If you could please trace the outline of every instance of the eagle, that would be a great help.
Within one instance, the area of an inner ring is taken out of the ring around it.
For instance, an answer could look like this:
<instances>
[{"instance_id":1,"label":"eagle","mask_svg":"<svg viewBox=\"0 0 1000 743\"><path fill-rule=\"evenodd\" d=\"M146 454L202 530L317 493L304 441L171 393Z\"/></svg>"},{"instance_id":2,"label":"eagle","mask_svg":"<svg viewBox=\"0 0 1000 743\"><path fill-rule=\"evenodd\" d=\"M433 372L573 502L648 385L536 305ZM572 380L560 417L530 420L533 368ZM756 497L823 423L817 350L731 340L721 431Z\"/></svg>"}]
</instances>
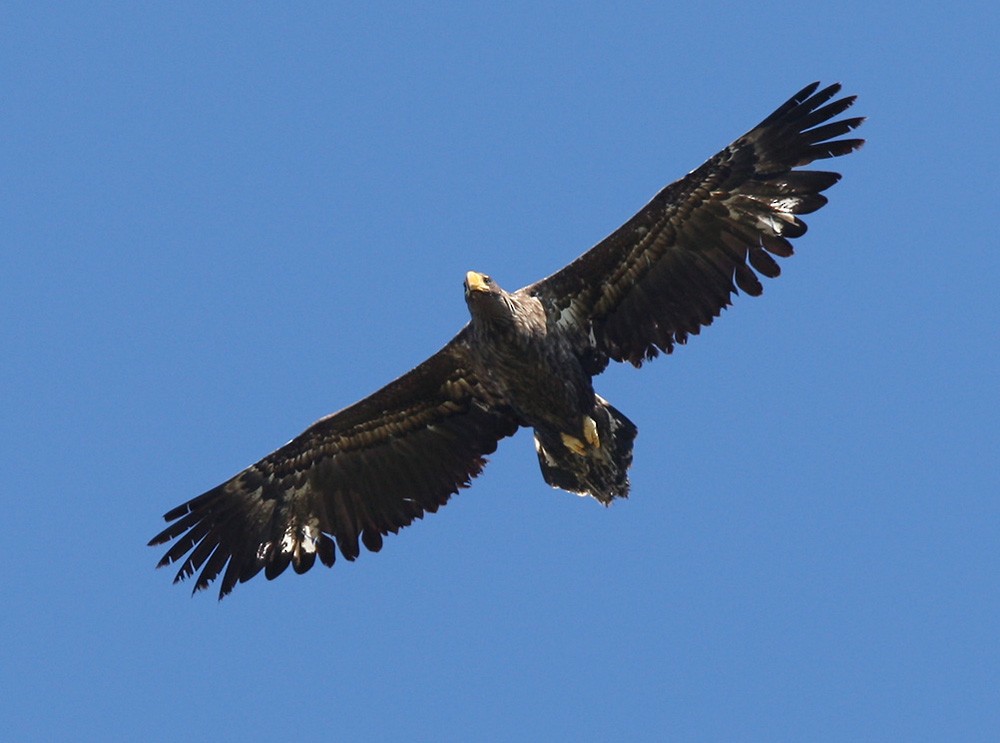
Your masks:
<instances>
[{"instance_id":1,"label":"eagle","mask_svg":"<svg viewBox=\"0 0 1000 743\"><path fill-rule=\"evenodd\" d=\"M270 580L289 568L303 574L317 562L332 567L338 554L353 562L364 548L378 553L384 537L437 510L481 472L500 441L523 427L531 428L542 477L548 485L605 503L628 496L636 424L594 391L593 381L613 360L639 366L701 332L741 293L761 295L761 277L778 277L778 259L793 255L791 242L807 231L801 217L825 205L824 192L841 178L836 172L800 169L814 161L845 155L859 148L864 140L843 137L863 123L863 117L834 119L854 104L855 96L836 98L841 85L804 87L751 130L684 177L667 186L621 227L557 273L510 293L487 274L469 270L464 279L464 295L471 319L443 348L415 368L363 400L320 419L293 440L221 484L164 514L168 525L149 542L150 546L172 543L157 567L181 561L175 582L197 575L194 593L221 576L219 599L263 571Z\"/></svg>"}]
</instances>

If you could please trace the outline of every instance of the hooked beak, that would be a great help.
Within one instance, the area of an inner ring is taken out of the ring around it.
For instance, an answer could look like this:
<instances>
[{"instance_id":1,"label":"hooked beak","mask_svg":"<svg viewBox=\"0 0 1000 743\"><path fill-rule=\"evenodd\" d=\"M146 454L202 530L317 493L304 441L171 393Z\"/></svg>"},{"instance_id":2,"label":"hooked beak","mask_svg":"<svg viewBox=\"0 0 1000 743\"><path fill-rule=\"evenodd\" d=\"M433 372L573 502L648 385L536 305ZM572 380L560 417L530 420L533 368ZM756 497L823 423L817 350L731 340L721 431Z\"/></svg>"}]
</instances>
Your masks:
<instances>
[{"instance_id":1,"label":"hooked beak","mask_svg":"<svg viewBox=\"0 0 1000 743\"><path fill-rule=\"evenodd\" d=\"M467 271L465 284L467 291L474 292L488 292L489 290L485 275L474 271Z\"/></svg>"}]
</instances>

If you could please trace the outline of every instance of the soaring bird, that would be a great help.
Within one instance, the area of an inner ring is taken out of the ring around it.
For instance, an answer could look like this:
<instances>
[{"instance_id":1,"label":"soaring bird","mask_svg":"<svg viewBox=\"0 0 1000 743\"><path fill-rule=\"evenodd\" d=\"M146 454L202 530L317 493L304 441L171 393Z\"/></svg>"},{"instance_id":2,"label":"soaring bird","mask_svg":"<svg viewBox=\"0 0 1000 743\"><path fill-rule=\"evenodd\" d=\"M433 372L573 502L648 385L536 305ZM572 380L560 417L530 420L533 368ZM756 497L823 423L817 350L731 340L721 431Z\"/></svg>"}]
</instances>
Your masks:
<instances>
[{"instance_id":1,"label":"soaring bird","mask_svg":"<svg viewBox=\"0 0 1000 743\"><path fill-rule=\"evenodd\" d=\"M593 380L612 360L640 366L711 324L739 291L756 296L763 291L758 275L773 278L780 274L776 258L792 255L790 240L806 233L801 217L825 205L824 191L840 179L839 173L800 169L816 160L845 155L861 147L863 139L841 138L861 124L863 117L832 120L853 105L854 95L834 100L841 86L812 84L802 89L759 124L692 172L664 188L629 221L567 266L546 278L510 293L489 276L472 270L465 275L464 293L471 319L450 342L420 365L363 400L317 421L293 440L225 482L164 514L169 525L148 544L172 543L158 567L182 560L174 582L199 574L193 591L203 589L221 575L220 598L261 571L271 580L291 566L302 574L317 561L332 567L338 553L351 562L359 556L361 544L374 553L382 549L383 537L438 509L479 474L500 440L530 426L543 479L551 486L594 498L605 504L627 496L636 425L593 390Z\"/></svg>"}]
</instances>

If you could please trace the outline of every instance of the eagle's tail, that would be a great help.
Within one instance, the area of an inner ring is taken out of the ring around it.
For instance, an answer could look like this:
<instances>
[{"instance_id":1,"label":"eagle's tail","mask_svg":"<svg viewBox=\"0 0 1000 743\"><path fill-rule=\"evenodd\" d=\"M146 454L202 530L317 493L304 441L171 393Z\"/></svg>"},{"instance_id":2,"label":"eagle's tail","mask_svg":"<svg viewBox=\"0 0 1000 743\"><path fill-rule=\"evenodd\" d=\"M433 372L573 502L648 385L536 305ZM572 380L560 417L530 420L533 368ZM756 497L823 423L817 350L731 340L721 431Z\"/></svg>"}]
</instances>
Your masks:
<instances>
[{"instance_id":1,"label":"eagle's tail","mask_svg":"<svg viewBox=\"0 0 1000 743\"><path fill-rule=\"evenodd\" d=\"M589 418L589 423L585 421L584 440L555 431L535 429L535 445L544 479L551 486L581 495L590 495L607 506L615 497L628 497L629 483L627 471L631 464L633 444L638 429L628 418L601 397L595 395L595 406ZM590 425L589 437L585 428Z\"/></svg>"}]
</instances>

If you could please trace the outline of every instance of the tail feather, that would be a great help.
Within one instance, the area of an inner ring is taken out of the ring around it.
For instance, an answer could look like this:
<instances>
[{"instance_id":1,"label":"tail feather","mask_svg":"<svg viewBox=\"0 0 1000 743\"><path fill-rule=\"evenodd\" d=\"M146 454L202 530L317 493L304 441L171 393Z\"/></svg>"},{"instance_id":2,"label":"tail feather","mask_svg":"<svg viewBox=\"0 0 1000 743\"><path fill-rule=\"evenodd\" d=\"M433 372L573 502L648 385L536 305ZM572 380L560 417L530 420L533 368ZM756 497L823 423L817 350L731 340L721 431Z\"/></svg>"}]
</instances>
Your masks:
<instances>
[{"instance_id":1,"label":"tail feather","mask_svg":"<svg viewBox=\"0 0 1000 743\"><path fill-rule=\"evenodd\" d=\"M632 461L633 444L638 429L627 417L602 398L595 395L595 407L591 415L596 425L599 446L589 448L582 454L573 451L565 445L558 431L535 430L535 445L543 477L550 486L581 495L589 495L607 505L616 497L627 498L629 490L628 470Z\"/></svg>"}]
</instances>

